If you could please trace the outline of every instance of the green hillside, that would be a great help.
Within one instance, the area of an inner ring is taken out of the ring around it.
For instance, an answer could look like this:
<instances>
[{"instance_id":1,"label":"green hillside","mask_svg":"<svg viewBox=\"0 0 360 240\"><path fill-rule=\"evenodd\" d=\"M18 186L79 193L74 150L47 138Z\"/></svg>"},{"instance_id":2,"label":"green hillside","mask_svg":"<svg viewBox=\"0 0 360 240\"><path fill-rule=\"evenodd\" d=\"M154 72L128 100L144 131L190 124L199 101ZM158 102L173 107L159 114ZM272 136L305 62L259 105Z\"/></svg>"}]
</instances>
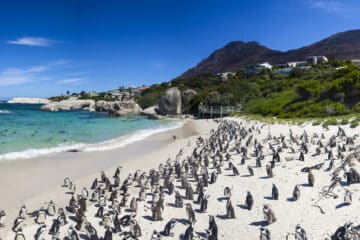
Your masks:
<instances>
[{"instance_id":1,"label":"green hillside","mask_svg":"<svg viewBox=\"0 0 360 240\"><path fill-rule=\"evenodd\" d=\"M277 70L269 71L264 71L257 75L250 77L245 77L243 72L239 72L234 76L230 76L225 80L218 76L210 75L205 75L189 78L178 78L166 83L155 85L146 90L137 100L143 108L151 106L158 103L160 97L169 86L175 86L181 90L191 89L196 90L198 94L192 102L192 110L195 114L198 104L201 102L206 105L235 105L241 102L245 102L244 114L258 114L264 116L274 116L281 118L323 117L345 115L355 112L360 111L360 69L350 62L332 60L327 63L318 64L313 66L307 70L295 68L287 75L277 75L273 73Z\"/></svg>"}]
</instances>

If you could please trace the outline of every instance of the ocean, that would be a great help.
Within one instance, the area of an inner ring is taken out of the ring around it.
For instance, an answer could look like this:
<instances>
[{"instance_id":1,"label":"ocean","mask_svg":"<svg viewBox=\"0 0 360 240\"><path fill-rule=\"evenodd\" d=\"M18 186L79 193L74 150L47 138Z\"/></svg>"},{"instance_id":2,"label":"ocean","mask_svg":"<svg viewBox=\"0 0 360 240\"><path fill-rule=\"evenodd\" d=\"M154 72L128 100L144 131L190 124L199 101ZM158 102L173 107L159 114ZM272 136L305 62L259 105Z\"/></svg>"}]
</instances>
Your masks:
<instances>
[{"instance_id":1,"label":"ocean","mask_svg":"<svg viewBox=\"0 0 360 240\"><path fill-rule=\"evenodd\" d=\"M81 111L72 111L48 112L40 110L41 105L35 104L14 104L0 103L0 160L8 160L22 158L30 158L45 154L76 150L85 151L98 151L111 149L121 147L132 142L137 141L156 133L179 127L184 123L182 121L162 120L151 120L141 116L137 116L113 118L104 113Z\"/></svg>"}]
</instances>

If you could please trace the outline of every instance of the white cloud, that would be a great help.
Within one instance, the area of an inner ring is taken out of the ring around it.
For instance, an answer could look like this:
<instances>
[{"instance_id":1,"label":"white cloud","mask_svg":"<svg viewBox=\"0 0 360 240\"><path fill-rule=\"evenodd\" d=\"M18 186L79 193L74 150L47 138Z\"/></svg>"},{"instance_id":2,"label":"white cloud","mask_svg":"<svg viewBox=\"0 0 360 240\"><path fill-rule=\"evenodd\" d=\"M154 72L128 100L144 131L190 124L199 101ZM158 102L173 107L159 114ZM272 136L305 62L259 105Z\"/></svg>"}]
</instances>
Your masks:
<instances>
[{"instance_id":1,"label":"white cloud","mask_svg":"<svg viewBox=\"0 0 360 240\"><path fill-rule=\"evenodd\" d=\"M32 76L27 76L24 71L17 69L7 69L0 73L0 86L8 86L22 84L32 81Z\"/></svg>"},{"instance_id":2,"label":"white cloud","mask_svg":"<svg viewBox=\"0 0 360 240\"><path fill-rule=\"evenodd\" d=\"M84 80L81 78L69 78L67 79L60 80L55 83L60 84L70 84L74 85L78 84Z\"/></svg>"},{"instance_id":3,"label":"white cloud","mask_svg":"<svg viewBox=\"0 0 360 240\"><path fill-rule=\"evenodd\" d=\"M0 74L0 86L6 87L7 86L17 85L26 83L31 81L32 79L28 77L19 75L20 76L14 75L15 76L7 75L9 76Z\"/></svg>"},{"instance_id":4,"label":"white cloud","mask_svg":"<svg viewBox=\"0 0 360 240\"><path fill-rule=\"evenodd\" d=\"M314 8L320 9L326 11L330 13L339 13L343 11L344 9L344 8L343 4L337 1L333 0L309 0L306 2L309 7Z\"/></svg>"},{"instance_id":5,"label":"white cloud","mask_svg":"<svg viewBox=\"0 0 360 240\"><path fill-rule=\"evenodd\" d=\"M62 59L64 60L58 60L50 63L51 66L61 66L70 64L72 61L73 60Z\"/></svg>"},{"instance_id":6,"label":"white cloud","mask_svg":"<svg viewBox=\"0 0 360 240\"><path fill-rule=\"evenodd\" d=\"M40 37L21 37L23 38L18 38L15 40L11 40L6 43L17 45L31 46L44 47L49 47L53 45L59 41Z\"/></svg>"},{"instance_id":7,"label":"white cloud","mask_svg":"<svg viewBox=\"0 0 360 240\"><path fill-rule=\"evenodd\" d=\"M318 9L327 12L327 13L339 16L346 18L353 18L357 16L360 9L358 4L355 2L348 1L332 0L309 0L305 1L306 6L307 6L313 9Z\"/></svg>"},{"instance_id":8,"label":"white cloud","mask_svg":"<svg viewBox=\"0 0 360 240\"><path fill-rule=\"evenodd\" d=\"M31 67L25 68L8 68L0 72L0 86L10 86L28 83L38 81L45 81L50 79L52 78L46 75L50 70L63 65L69 63L62 60L59 61L51 62L47 64L41 65L36 65Z\"/></svg>"}]
</instances>

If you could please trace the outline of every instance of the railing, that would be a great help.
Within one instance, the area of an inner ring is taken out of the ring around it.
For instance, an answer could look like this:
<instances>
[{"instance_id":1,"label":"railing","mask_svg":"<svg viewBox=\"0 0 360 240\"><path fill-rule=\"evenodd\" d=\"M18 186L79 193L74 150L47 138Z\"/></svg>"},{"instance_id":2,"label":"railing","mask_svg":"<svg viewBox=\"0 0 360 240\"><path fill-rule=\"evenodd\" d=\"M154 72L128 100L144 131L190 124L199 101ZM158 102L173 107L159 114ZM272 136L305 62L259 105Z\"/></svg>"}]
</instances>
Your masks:
<instances>
[{"instance_id":1,"label":"railing","mask_svg":"<svg viewBox=\"0 0 360 240\"><path fill-rule=\"evenodd\" d=\"M207 115L211 117L209 118L212 118L216 116L220 116L221 119L222 117L236 112L240 112L241 111L243 107L243 103L241 103L237 105L239 106L207 106L201 105L198 107L199 113L199 117L203 117Z\"/></svg>"}]
</instances>

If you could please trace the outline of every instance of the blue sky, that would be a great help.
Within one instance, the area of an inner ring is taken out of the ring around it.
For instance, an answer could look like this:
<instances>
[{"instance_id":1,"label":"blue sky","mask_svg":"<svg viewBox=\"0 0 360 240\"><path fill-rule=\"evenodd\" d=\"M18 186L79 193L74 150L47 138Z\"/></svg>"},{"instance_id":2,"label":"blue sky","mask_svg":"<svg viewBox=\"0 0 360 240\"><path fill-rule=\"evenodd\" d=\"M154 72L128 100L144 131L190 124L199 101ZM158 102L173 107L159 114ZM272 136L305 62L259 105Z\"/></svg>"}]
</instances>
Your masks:
<instances>
[{"instance_id":1,"label":"blue sky","mask_svg":"<svg viewBox=\"0 0 360 240\"><path fill-rule=\"evenodd\" d=\"M214 50L223 46L230 41L238 40L245 41L256 41L273 49L286 50L297 48L312 43L337 32L360 28L360 1L356 0L246 0L242 1L220 0L128 0L1 0L0 8L0 100L17 96L38 97L46 97L63 93L67 91L95 90L99 91L116 88L120 86L151 84L171 80L206 57Z\"/></svg>"}]
</instances>

